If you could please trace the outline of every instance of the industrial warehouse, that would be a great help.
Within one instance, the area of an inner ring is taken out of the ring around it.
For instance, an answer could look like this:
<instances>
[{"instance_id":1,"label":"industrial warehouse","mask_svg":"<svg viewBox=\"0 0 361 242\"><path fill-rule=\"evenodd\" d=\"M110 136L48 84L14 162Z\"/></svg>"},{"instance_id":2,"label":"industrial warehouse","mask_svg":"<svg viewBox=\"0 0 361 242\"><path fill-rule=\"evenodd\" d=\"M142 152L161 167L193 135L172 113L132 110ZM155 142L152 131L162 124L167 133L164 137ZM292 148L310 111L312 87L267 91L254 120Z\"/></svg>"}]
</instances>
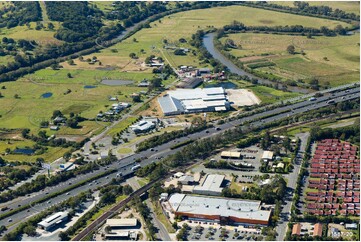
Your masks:
<instances>
[{"instance_id":1,"label":"industrial warehouse","mask_svg":"<svg viewBox=\"0 0 361 242\"><path fill-rule=\"evenodd\" d=\"M271 215L271 211L267 210L262 210L261 201L242 200L226 198L214 197L198 196L175 193L168 200L170 207L175 216L180 216L186 219L190 220L214 223L219 223L223 225L227 224L232 225L259 225L264 226L268 225Z\"/></svg>"},{"instance_id":2,"label":"industrial warehouse","mask_svg":"<svg viewBox=\"0 0 361 242\"><path fill-rule=\"evenodd\" d=\"M208 88L200 89L202 88L190 89L179 89L168 91L164 96L157 98L164 115L175 115L187 113L207 112L220 111L227 111L230 107L225 90L221 87L216 87L214 88Z\"/></svg>"}]
</instances>

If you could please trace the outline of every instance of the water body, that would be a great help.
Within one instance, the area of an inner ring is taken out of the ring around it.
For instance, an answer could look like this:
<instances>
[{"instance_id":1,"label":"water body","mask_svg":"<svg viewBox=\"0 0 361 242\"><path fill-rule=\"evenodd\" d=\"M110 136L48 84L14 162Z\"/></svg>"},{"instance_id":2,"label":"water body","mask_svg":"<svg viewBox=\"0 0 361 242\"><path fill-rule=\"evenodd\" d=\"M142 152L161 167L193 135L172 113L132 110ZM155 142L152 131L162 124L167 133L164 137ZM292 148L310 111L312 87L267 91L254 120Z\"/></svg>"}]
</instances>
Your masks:
<instances>
[{"instance_id":1,"label":"water body","mask_svg":"<svg viewBox=\"0 0 361 242\"><path fill-rule=\"evenodd\" d=\"M111 80L105 79L107 80L103 80L102 79L101 84L113 86L117 86L126 85L133 84L134 82L135 81L127 80Z\"/></svg>"},{"instance_id":2,"label":"water body","mask_svg":"<svg viewBox=\"0 0 361 242\"><path fill-rule=\"evenodd\" d=\"M85 85L84 88L86 89L90 89L95 88L98 86L89 85Z\"/></svg>"},{"instance_id":3,"label":"water body","mask_svg":"<svg viewBox=\"0 0 361 242\"><path fill-rule=\"evenodd\" d=\"M48 98L52 96L54 94L50 92L48 92L41 95L42 98Z\"/></svg>"},{"instance_id":4,"label":"water body","mask_svg":"<svg viewBox=\"0 0 361 242\"><path fill-rule=\"evenodd\" d=\"M213 57L219 61L228 68L230 72L235 74L248 76L248 77L252 78L256 78L260 84L269 84L273 85L274 83L272 81L258 77L245 71L238 67L218 51L214 45L213 40L215 37L216 33L212 32L214 33L209 33L204 36L203 39L203 44L207 50ZM289 86L287 86L287 89L293 92L305 93L309 93L312 91L311 90L299 87Z\"/></svg>"},{"instance_id":5,"label":"water body","mask_svg":"<svg viewBox=\"0 0 361 242\"><path fill-rule=\"evenodd\" d=\"M223 87L225 89L236 89L237 87L237 85L231 82L222 82L214 84L209 84L205 86L205 88L218 87Z\"/></svg>"},{"instance_id":6,"label":"water body","mask_svg":"<svg viewBox=\"0 0 361 242\"><path fill-rule=\"evenodd\" d=\"M21 154L30 155L34 153L35 151L35 150L28 148L20 148L16 149L12 152L16 154Z\"/></svg>"}]
</instances>

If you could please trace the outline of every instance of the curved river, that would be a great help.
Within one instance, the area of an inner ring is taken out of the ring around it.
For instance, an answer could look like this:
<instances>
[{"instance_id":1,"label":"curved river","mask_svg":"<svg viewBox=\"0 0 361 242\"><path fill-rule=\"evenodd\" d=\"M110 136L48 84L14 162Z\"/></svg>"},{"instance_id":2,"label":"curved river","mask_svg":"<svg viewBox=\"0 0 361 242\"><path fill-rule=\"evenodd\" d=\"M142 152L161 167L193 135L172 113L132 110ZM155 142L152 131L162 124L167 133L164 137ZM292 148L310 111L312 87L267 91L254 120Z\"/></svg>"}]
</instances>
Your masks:
<instances>
[{"instance_id":1,"label":"curved river","mask_svg":"<svg viewBox=\"0 0 361 242\"><path fill-rule=\"evenodd\" d=\"M230 72L236 74L241 75L245 75L251 78L256 78L260 84L272 84L276 83L266 79L260 78L256 76L245 71L238 67L223 55L218 50L214 45L213 40L215 36L216 33L212 32L214 33L209 33L204 36L203 39L203 44L207 50L213 57L215 59L219 61L228 68ZM293 92L297 92L305 94L308 93L313 92L309 89L295 86L289 86L288 84L287 89Z\"/></svg>"}]
</instances>

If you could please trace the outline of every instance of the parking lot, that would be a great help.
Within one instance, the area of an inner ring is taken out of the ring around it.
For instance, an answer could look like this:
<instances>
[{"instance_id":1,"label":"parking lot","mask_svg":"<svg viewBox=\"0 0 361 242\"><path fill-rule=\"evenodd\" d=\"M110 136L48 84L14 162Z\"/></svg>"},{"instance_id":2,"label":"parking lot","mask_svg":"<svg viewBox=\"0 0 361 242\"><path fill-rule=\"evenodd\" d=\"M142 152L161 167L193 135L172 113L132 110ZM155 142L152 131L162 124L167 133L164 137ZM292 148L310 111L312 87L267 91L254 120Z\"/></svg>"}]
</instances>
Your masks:
<instances>
[{"instance_id":1,"label":"parking lot","mask_svg":"<svg viewBox=\"0 0 361 242\"><path fill-rule=\"evenodd\" d=\"M234 241L240 240L247 241L252 241L261 240L264 238L261 234L261 229L250 229L244 228L240 226L236 227L226 226L222 227L222 226L199 226L189 224L191 227L188 233L188 240L193 241L198 240L205 241L209 240L213 240Z\"/></svg>"},{"instance_id":2,"label":"parking lot","mask_svg":"<svg viewBox=\"0 0 361 242\"><path fill-rule=\"evenodd\" d=\"M214 159L217 161L222 160L226 160L230 162L245 162L250 164L255 168L251 171L242 171L234 169L217 169L205 168L203 164L195 167L190 171L195 172L200 172L202 171L206 173L214 174L214 173L218 174L222 174L228 176L232 174L239 176L239 182L243 182L245 183L253 181L253 176L258 175L258 176L263 175L259 170L261 163L260 161L263 154L263 150L255 145L244 149L240 149L234 148L226 151L236 151L241 153L243 157L242 159L224 159L220 157L220 153L210 159Z\"/></svg>"}]
</instances>

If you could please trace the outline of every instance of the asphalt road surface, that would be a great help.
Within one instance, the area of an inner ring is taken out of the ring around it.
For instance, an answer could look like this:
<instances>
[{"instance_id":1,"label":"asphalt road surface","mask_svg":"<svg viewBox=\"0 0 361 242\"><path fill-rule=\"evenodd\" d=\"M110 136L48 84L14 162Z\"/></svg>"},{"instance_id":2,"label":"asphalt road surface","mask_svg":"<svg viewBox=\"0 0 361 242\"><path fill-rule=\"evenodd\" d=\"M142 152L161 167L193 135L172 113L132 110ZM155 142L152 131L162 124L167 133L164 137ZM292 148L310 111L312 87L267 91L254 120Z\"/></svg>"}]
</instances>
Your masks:
<instances>
[{"instance_id":1,"label":"asphalt road surface","mask_svg":"<svg viewBox=\"0 0 361 242\"><path fill-rule=\"evenodd\" d=\"M288 227L288 222L290 221L291 213L292 201L297 180L306 149L307 141L310 134L308 133L301 133L296 136L301 139L301 143L300 148L296 156L293 172L288 175L288 180L286 194L280 215L280 218L277 224L276 229L277 234L276 241L283 241L287 231Z\"/></svg>"},{"instance_id":2,"label":"asphalt road surface","mask_svg":"<svg viewBox=\"0 0 361 242\"><path fill-rule=\"evenodd\" d=\"M68 187L70 182L73 184L83 181L103 172L107 169L115 168L119 171L106 177L97 179L96 182L91 185L82 186L70 191L69 197L73 194L90 189L95 189L104 185L110 179L116 176L120 172L124 176L134 172L131 168L136 164L134 160L141 158L145 158L140 165L145 166L159 160L163 157L173 154L184 148L170 149L174 144L191 139L196 140L212 136L220 133L239 125L246 121L251 121L269 115L274 115L274 116L255 121L248 125L253 127L257 127L265 124L279 120L286 117L291 116L330 105L326 101L333 99L335 103L353 99L359 98L360 87L356 87L348 90L339 92L321 97L314 101L305 101L257 114L244 118L225 123L214 128L210 128L206 130L186 136L156 147L154 147L154 151L148 150L138 153L117 161L107 167L92 172L69 180L54 187L50 187L40 192L33 193L25 197L21 197L1 205L1 207L6 206L13 209L29 204L43 197L48 193L50 194L61 191ZM0 220L0 225L9 226L8 232L13 229L15 224L25 220L39 211L33 208L28 211L23 211L4 219ZM51 199L51 203L45 202L38 206L45 210L53 204L65 200L68 196L63 194Z\"/></svg>"}]
</instances>

